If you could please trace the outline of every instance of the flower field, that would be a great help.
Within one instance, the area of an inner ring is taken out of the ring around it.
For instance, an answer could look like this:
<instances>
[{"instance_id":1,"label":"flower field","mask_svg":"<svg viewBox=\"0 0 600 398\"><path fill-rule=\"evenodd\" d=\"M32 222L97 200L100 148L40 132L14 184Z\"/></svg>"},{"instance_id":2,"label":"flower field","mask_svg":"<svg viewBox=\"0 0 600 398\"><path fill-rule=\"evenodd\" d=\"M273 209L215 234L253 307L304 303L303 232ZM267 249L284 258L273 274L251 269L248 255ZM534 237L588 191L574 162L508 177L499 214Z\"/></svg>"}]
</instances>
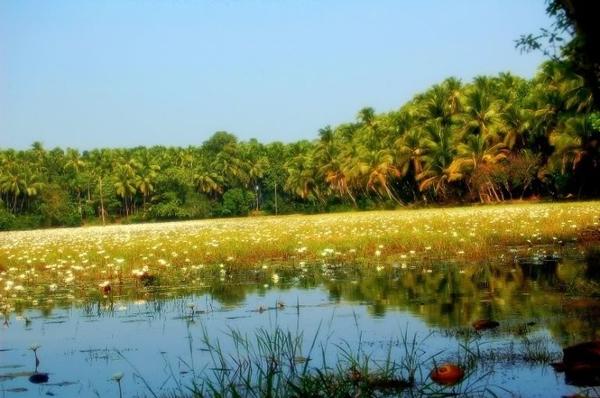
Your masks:
<instances>
[{"instance_id":1,"label":"flower field","mask_svg":"<svg viewBox=\"0 0 600 398\"><path fill-rule=\"evenodd\" d=\"M207 278L219 278L224 282L230 274L243 270L268 270L272 283L278 283L277 271L289 267L304 269L314 265L328 264L338 266L352 264L384 270L388 267L403 268L432 260L482 261L488 259L509 261L516 250L540 245L557 247L580 241L596 239L600 230L600 202L523 204L439 209L426 209L299 216L263 217L149 224L74 228L0 233L0 304L5 315L21 307L82 300L91 297L123 294L123 290L143 292L149 285L200 287Z\"/></svg>"}]
</instances>

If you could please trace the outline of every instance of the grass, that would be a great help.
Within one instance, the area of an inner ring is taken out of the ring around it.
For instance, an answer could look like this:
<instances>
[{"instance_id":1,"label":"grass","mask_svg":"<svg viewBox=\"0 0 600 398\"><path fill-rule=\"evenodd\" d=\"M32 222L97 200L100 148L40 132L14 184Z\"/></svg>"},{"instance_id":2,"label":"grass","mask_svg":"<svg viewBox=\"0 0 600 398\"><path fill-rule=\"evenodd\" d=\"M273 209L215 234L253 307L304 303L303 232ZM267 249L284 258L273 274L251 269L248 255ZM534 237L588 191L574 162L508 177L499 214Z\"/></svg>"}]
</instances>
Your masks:
<instances>
[{"instance_id":1,"label":"grass","mask_svg":"<svg viewBox=\"0 0 600 398\"><path fill-rule=\"evenodd\" d=\"M458 353L441 352L425 358L423 347L427 338L409 337L406 332L400 334L398 338L389 341L385 350L376 355L369 351L361 335L357 344L344 342L332 343L330 339L319 336L323 330L319 327L312 339L306 339L301 332L292 332L278 327L270 329L261 328L249 334L231 329L225 341L213 338L207 329L203 327L200 341L202 352L211 359L203 369L194 369L192 360L189 369L194 376L193 381L188 387L177 383L177 388L160 396L181 397L335 397L341 398L399 396L413 397L436 396L496 396L495 390L507 392L501 387L491 386L487 383L491 372L477 372L478 356L463 346ZM430 370L440 364L439 358L443 355L450 355L465 371L465 377L455 385L445 386L435 384L429 377ZM157 397L156 393L127 357L121 356L131 367L135 379L141 380L150 396Z\"/></svg>"},{"instance_id":2,"label":"grass","mask_svg":"<svg viewBox=\"0 0 600 398\"><path fill-rule=\"evenodd\" d=\"M261 217L153 224L10 232L0 232L0 311L6 314L21 306L36 306L42 297L49 303L55 300L67 303L96 297L121 295L125 290L142 292L154 286L168 287L186 285L202 285L207 278L217 276L224 283L235 273L250 270L266 275L271 284L276 284L286 267L303 268L314 263L332 267L354 265L383 269L387 267L404 268L416 264L428 264L439 260L469 262L496 259L511 261L519 247L546 245L557 247L565 243L588 239L600 229L600 202L522 204L436 209L406 210L300 216Z\"/></svg>"}]
</instances>

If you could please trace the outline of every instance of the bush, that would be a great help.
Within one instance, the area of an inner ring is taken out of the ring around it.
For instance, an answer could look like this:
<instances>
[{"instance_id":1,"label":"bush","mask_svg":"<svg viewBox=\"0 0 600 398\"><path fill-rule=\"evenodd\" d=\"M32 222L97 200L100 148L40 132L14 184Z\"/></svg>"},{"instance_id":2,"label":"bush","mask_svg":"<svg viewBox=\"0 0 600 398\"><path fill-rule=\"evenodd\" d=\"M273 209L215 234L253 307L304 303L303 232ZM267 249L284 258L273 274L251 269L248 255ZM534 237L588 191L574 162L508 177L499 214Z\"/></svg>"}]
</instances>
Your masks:
<instances>
[{"instance_id":1,"label":"bush","mask_svg":"<svg viewBox=\"0 0 600 398\"><path fill-rule=\"evenodd\" d=\"M221 216L236 216L247 215L254 202L255 198L254 194L239 188L235 188L227 191L223 196L223 202L221 208Z\"/></svg>"},{"instance_id":2,"label":"bush","mask_svg":"<svg viewBox=\"0 0 600 398\"><path fill-rule=\"evenodd\" d=\"M162 202L151 206L148 213L150 218L154 219L165 220L169 220L181 218L186 218L187 215L183 209L181 209L181 203L177 200L172 200L167 202Z\"/></svg>"},{"instance_id":3,"label":"bush","mask_svg":"<svg viewBox=\"0 0 600 398\"><path fill-rule=\"evenodd\" d=\"M354 211L357 209L350 204L346 203L334 203L332 204L328 204L326 208L326 211L331 213L342 212L349 212Z\"/></svg>"},{"instance_id":4,"label":"bush","mask_svg":"<svg viewBox=\"0 0 600 398\"><path fill-rule=\"evenodd\" d=\"M376 204L374 201L367 197L360 197L357 202L359 209L364 210L373 210L377 208Z\"/></svg>"},{"instance_id":5,"label":"bush","mask_svg":"<svg viewBox=\"0 0 600 398\"><path fill-rule=\"evenodd\" d=\"M9 230L14 228L15 218L15 216L4 208L0 208L0 230Z\"/></svg>"},{"instance_id":6,"label":"bush","mask_svg":"<svg viewBox=\"0 0 600 398\"><path fill-rule=\"evenodd\" d=\"M11 229L19 230L28 229L35 229L41 227L43 223L42 217L39 215L19 215L21 216L16 216Z\"/></svg>"},{"instance_id":7,"label":"bush","mask_svg":"<svg viewBox=\"0 0 600 398\"><path fill-rule=\"evenodd\" d=\"M212 213L212 205L208 198L205 196L192 191L188 191L185 202L183 206L183 211L187 214L187 218L197 219L200 218L207 218L211 217Z\"/></svg>"},{"instance_id":8,"label":"bush","mask_svg":"<svg viewBox=\"0 0 600 398\"><path fill-rule=\"evenodd\" d=\"M25 228L33 228L41 226L51 227L56 226L80 226L82 222L81 212L78 206L68 194L68 193L57 184L50 184L42 191L36 208L31 210L36 214L33 216L39 220L37 225L30 225L34 222L32 218L30 221L23 220L19 221L28 227Z\"/></svg>"}]
</instances>

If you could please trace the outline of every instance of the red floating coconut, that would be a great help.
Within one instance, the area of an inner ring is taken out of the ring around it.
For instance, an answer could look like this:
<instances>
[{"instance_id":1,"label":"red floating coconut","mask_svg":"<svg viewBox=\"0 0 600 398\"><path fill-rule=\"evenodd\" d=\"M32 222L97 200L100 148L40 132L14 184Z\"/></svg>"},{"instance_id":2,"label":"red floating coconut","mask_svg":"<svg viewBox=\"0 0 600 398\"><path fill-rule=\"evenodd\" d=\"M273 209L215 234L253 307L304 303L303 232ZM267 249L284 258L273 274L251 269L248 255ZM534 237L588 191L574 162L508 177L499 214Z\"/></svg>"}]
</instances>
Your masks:
<instances>
[{"instance_id":1,"label":"red floating coconut","mask_svg":"<svg viewBox=\"0 0 600 398\"><path fill-rule=\"evenodd\" d=\"M459 366L454 364L447 363L436 367L431 371L430 376L432 380L438 384L448 386L453 385L461 381L464 376L464 371Z\"/></svg>"}]
</instances>

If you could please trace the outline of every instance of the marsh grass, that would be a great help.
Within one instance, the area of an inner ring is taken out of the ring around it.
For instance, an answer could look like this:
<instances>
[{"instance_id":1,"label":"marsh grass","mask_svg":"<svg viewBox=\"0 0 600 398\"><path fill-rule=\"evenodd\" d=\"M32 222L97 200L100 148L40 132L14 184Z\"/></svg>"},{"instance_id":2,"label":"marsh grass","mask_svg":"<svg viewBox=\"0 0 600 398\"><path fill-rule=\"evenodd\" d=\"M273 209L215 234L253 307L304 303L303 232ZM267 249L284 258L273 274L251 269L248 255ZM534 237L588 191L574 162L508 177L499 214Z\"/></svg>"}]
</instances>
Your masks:
<instances>
[{"instance_id":1,"label":"marsh grass","mask_svg":"<svg viewBox=\"0 0 600 398\"><path fill-rule=\"evenodd\" d=\"M311 340L306 340L303 334L276 327L271 329L261 328L248 335L231 328L225 342L213 338L203 325L200 339L201 351L211 359L202 369L193 369L193 361L183 361L194 376L189 386L183 386L181 381L176 381L177 389L157 394L150 384L124 356L120 354L131 367L135 379L140 379L152 397L358 397L406 396L411 397L436 396L497 396L497 392L508 392L501 387L490 386L488 381L491 371L479 371L480 354L471 350L468 345L460 345L458 352L454 353L443 351L425 357L423 347L429 337L420 338L415 334L411 338L405 330L397 339L389 341L383 351L377 354L369 351L361 332L357 331L359 341L354 344L344 341L335 343L330 340L331 335L322 337L323 330L320 324ZM465 370L465 377L454 386L440 386L429 380L429 371L446 358L451 358ZM177 378L169 364L172 378Z\"/></svg>"},{"instance_id":2,"label":"marsh grass","mask_svg":"<svg viewBox=\"0 0 600 398\"><path fill-rule=\"evenodd\" d=\"M479 337L475 337L465 340L461 343L462 362L466 369L473 369L477 367L491 369L495 366L502 363L513 365L520 364L535 366L536 365L547 365L560 359L562 355L560 351L552 348L552 342L547 336L531 336L525 335L516 340L511 339L508 343L500 345L496 342L488 340L483 340Z\"/></svg>"},{"instance_id":3,"label":"marsh grass","mask_svg":"<svg viewBox=\"0 0 600 398\"><path fill-rule=\"evenodd\" d=\"M480 264L496 260L510 265L516 256L529 254L533 247L544 247L548 254L564 251L565 245L600 229L600 202L571 203L518 204L497 206L388 211L300 216L261 217L168 223L11 232L0 232L0 313L5 314L33 306L69 305L74 302L139 296L188 287L190 291L216 282L224 284L244 273L252 272L255 280L267 285L287 283L289 273L320 267L324 273L353 266L373 269L389 274L399 269L427 269L440 261L457 264ZM479 277L485 280L485 269L479 269Z\"/></svg>"}]
</instances>

